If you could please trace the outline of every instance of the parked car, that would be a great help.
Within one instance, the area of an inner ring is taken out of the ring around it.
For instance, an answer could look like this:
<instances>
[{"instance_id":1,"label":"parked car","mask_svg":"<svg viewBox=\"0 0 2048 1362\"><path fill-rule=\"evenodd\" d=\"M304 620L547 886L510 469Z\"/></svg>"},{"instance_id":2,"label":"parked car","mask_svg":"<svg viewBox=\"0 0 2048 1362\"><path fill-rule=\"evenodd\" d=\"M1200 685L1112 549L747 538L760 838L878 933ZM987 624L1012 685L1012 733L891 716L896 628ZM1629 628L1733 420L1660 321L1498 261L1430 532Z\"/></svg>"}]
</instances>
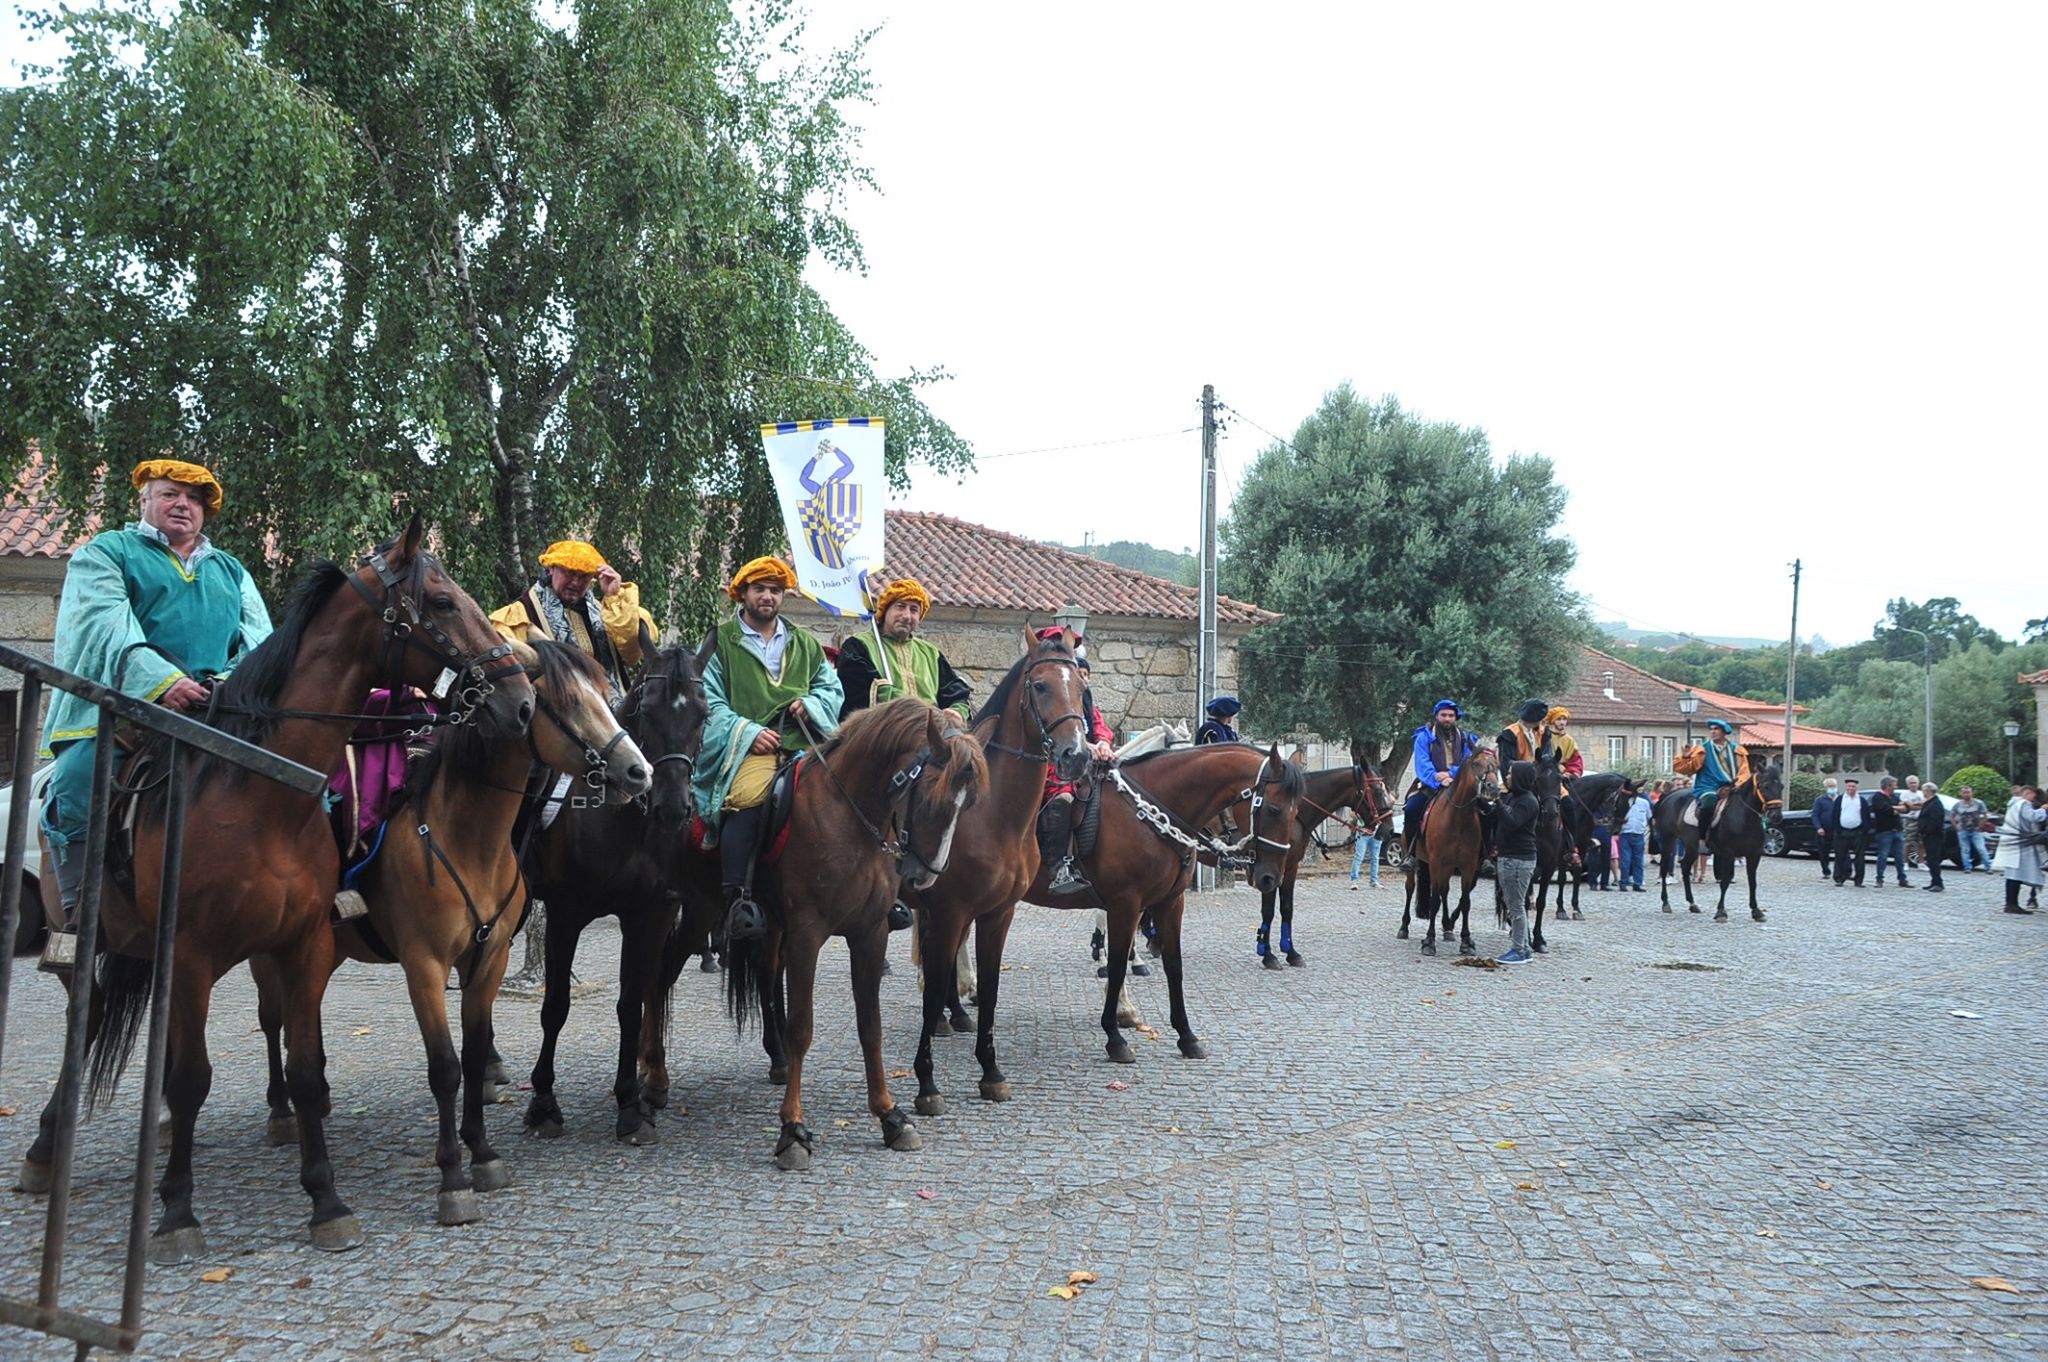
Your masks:
<instances>
[{"instance_id":1,"label":"parked car","mask_svg":"<svg viewBox=\"0 0 2048 1362\"><path fill-rule=\"evenodd\" d=\"M1818 858L1819 850L1810 810L1794 810L1781 811L1766 830L1764 851L1766 855L1785 856L1800 852ZM1943 862L1961 868L1959 843L1953 828L1947 828L1944 833ZM1988 851L1995 856L1998 844L1998 816L1995 812L1987 818L1985 837ZM1945 808L1951 808L1957 802L1953 796L1939 795Z\"/></svg>"},{"instance_id":2,"label":"parked car","mask_svg":"<svg viewBox=\"0 0 2048 1362\"><path fill-rule=\"evenodd\" d=\"M55 763L47 763L32 774L30 785L32 798L27 839L24 852L21 905L14 945L15 955L32 954L40 951L43 926L43 912L40 895L42 867L38 834L44 797ZM0 858L4 858L4 826L11 807L12 782L0 785Z\"/></svg>"}]
</instances>

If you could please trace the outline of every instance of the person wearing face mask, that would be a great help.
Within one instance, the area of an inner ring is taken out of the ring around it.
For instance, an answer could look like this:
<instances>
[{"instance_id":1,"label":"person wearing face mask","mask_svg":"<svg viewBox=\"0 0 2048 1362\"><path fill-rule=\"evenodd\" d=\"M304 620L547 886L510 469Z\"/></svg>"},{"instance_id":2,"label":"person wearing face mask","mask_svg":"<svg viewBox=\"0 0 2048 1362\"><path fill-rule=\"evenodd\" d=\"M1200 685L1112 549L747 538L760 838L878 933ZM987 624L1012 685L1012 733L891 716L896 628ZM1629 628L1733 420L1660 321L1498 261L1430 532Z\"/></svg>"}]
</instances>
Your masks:
<instances>
[{"instance_id":1,"label":"person wearing face mask","mask_svg":"<svg viewBox=\"0 0 2048 1362\"><path fill-rule=\"evenodd\" d=\"M1814 801L1811 807L1812 828L1823 880L1831 878L1833 845L1832 828L1834 813L1839 796L1837 780L1833 777L1824 779L1823 791Z\"/></svg>"}]
</instances>

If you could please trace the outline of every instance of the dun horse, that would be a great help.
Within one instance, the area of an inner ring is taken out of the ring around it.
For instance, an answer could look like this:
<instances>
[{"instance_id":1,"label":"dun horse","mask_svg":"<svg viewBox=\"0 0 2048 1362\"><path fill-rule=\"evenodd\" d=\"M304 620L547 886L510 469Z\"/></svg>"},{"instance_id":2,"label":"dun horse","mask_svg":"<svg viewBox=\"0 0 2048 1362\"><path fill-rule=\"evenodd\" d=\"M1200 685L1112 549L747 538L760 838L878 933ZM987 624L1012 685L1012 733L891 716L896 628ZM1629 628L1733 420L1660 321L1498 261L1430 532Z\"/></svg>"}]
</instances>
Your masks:
<instances>
[{"instance_id":1,"label":"dun horse","mask_svg":"<svg viewBox=\"0 0 2048 1362\"><path fill-rule=\"evenodd\" d=\"M662 959L680 943L701 946L719 904L715 893L694 917L689 916L691 776L707 714L700 667L709 657L681 646L659 651L643 625L641 643L648 664L622 704L621 720L651 766L652 785L645 797L623 805L574 801L534 842L527 870L534 893L546 903L546 988L541 1013L543 1040L530 1076L533 1093L524 1118L526 1129L549 1139L563 1134L566 1124L556 1090L556 1050L571 1004L571 970L581 933L598 918L616 915L621 923L617 1064L613 1092L617 1104L616 1139L636 1147L659 1141L653 1113L668 1103L669 1081L665 1055L667 1002L675 974Z\"/></svg>"},{"instance_id":2,"label":"dun horse","mask_svg":"<svg viewBox=\"0 0 2048 1362\"><path fill-rule=\"evenodd\" d=\"M1498 754L1492 748L1478 747L1460 767L1458 777L1426 806L1422 829L1410 839L1414 853L1409 862L1404 913L1397 939L1408 939L1413 904L1419 896L1429 923L1421 954L1435 956L1439 914L1443 916L1443 934L1448 940L1454 915L1461 930L1460 955L1477 954L1469 929L1470 898L1478 876L1483 847L1479 805L1497 801L1501 788ZM1455 874L1462 883L1455 915L1448 909L1449 880Z\"/></svg>"},{"instance_id":3,"label":"dun horse","mask_svg":"<svg viewBox=\"0 0 2048 1362\"><path fill-rule=\"evenodd\" d=\"M204 1028L214 983L243 959L268 956L283 987L287 1087L299 1119L300 1183L312 1201L311 1238L317 1248L342 1251L362 1244L364 1232L336 1192L323 1126L328 1094L319 1010L334 962L334 935L329 923L340 858L320 799L288 794L201 756L187 756L194 764L168 1017L167 1101L173 1131L159 1191L164 1206L150 1248L157 1263L184 1261L204 1252L204 1239L192 1206L194 1125L212 1082ZM223 729L315 770L333 770L371 690L379 684L434 687L444 670L454 672L456 713L496 734L520 734L532 716L533 687L483 613L422 548L423 529L417 515L403 535L367 556L353 574L321 562L303 580L277 629L223 684L217 709ZM133 888L110 874L104 888L102 932L110 952L100 958L92 1050L94 1095L110 1093L133 1048L149 999L162 851L162 785L141 810L132 862ZM54 1095L21 1170L24 1190L48 1190L56 1115Z\"/></svg>"},{"instance_id":4,"label":"dun horse","mask_svg":"<svg viewBox=\"0 0 2048 1362\"><path fill-rule=\"evenodd\" d=\"M647 788L647 763L610 712L603 669L582 650L548 640L533 643L537 714L525 739L490 738L468 725L455 726L415 759L386 827L385 840L358 880L369 914L336 928L339 952L360 962L401 964L427 1055L428 1081L440 1112L435 1158L441 1172L436 1214L443 1225L470 1224L482 1216L476 1193L508 1186L510 1175L488 1139L483 1112L494 1086L485 1077L492 1049L494 1003L528 899L511 835L528 795L530 765L573 776L575 788L601 801L630 799ZM271 1055L271 1139L291 1138L292 1122L278 1050L278 982L269 967L254 968L262 998L259 1013ZM445 1000L451 968L462 986L462 1047L459 1058L449 1030ZM463 1097L459 1141L454 1102L459 1088ZM462 1162L463 1143L472 1157L466 1174ZM536 795L551 797L552 778Z\"/></svg>"},{"instance_id":5,"label":"dun horse","mask_svg":"<svg viewBox=\"0 0 2048 1362\"><path fill-rule=\"evenodd\" d=\"M818 954L829 935L848 941L858 1034L864 1055L870 1112L880 1121L885 1145L896 1150L917 1150L922 1140L890 1094L881 1050L880 975L889 934L887 913L903 881L926 888L948 867L959 817L986 793L989 775L981 750L956 717L915 699L901 699L853 715L834 737L801 757L783 851L760 865L756 883L772 927L767 938L731 941L726 955L728 1011L743 1028L780 972L785 985L787 1074L775 1159L784 1170L809 1168L814 1138L803 1122L802 1074L812 1035Z\"/></svg>"},{"instance_id":6,"label":"dun horse","mask_svg":"<svg viewBox=\"0 0 2048 1362\"><path fill-rule=\"evenodd\" d=\"M1724 791L1714 825L1705 840L1720 891L1714 921L1728 921L1725 899L1734 877L1734 858L1743 857L1746 863L1750 913L1754 922L1766 921L1756 893L1758 859L1762 856L1770 805L1782 797L1782 774L1774 763ZM1685 859L1696 861L1703 836L1697 824L1685 821L1682 814L1696 802L1690 790L1666 795L1658 804L1655 815L1661 844L1659 874L1663 912L1672 912L1668 892L1675 852L1683 842ZM1693 898L1691 875L1680 874L1689 911L1701 911Z\"/></svg>"}]
</instances>

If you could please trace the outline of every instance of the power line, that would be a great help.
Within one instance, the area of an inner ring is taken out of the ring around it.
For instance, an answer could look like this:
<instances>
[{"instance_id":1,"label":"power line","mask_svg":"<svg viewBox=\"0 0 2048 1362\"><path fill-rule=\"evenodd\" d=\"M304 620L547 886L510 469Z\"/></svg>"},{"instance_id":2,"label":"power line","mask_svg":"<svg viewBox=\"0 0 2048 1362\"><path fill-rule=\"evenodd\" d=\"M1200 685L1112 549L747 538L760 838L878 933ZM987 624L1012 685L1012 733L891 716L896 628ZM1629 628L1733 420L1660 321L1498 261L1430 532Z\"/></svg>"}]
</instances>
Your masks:
<instances>
[{"instance_id":1,"label":"power line","mask_svg":"<svg viewBox=\"0 0 2048 1362\"><path fill-rule=\"evenodd\" d=\"M1069 451L1177 437L1196 432L1199 427L1187 427L1176 430L1055 446L1011 451L997 454L976 456L977 463L1001 459Z\"/></svg>"}]
</instances>

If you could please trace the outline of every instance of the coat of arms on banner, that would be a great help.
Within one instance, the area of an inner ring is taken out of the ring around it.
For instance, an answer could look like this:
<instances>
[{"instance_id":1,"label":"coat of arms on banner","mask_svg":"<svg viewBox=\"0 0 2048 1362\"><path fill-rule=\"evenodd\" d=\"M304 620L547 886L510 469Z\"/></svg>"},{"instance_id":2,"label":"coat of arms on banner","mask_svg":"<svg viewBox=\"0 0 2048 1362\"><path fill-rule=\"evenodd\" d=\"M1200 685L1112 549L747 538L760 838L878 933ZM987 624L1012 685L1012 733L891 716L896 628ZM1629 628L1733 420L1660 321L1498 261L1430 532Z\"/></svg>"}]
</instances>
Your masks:
<instances>
[{"instance_id":1,"label":"coat of arms on banner","mask_svg":"<svg viewBox=\"0 0 2048 1362\"><path fill-rule=\"evenodd\" d=\"M798 478L809 496L799 504L799 518L810 553L823 565L834 570L845 566L846 545L860 532L863 515L863 487L848 480L855 463L828 437L820 440L816 450ZM821 482L818 478L820 468L829 465L830 470Z\"/></svg>"}]
</instances>

